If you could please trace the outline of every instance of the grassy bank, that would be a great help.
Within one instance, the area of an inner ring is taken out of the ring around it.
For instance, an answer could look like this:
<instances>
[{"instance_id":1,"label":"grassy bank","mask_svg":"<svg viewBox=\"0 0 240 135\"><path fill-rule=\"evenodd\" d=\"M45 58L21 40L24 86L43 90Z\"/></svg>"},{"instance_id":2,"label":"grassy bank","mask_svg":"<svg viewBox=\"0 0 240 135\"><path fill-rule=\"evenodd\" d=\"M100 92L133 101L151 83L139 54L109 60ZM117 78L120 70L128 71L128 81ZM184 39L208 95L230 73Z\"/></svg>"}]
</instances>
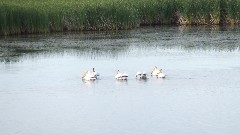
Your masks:
<instances>
[{"instance_id":1,"label":"grassy bank","mask_svg":"<svg viewBox=\"0 0 240 135\"><path fill-rule=\"evenodd\" d=\"M72 31L87 30L107 30L130 29L144 25L178 24L179 19L184 20L185 24L194 25L205 24L217 24L221 23L221 17L226 19L224 23L231 24L237 24L240 17L240 0L67 0L11 0L0 0L0 35L2 35L36 33L45 33L53 31L67 31L74 30Z\"/></svg>"}]
</instances>

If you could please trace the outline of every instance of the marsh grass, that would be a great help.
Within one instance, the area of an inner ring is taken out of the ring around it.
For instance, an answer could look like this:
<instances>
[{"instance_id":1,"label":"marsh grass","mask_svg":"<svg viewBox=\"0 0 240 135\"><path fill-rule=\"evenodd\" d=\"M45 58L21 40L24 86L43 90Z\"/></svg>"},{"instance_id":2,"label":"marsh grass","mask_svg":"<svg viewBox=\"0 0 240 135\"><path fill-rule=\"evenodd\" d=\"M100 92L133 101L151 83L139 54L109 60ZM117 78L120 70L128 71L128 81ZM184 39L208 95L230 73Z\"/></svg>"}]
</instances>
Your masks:
<instances>
[{"instance_id":1,"label":"marsh grass","mask_svg":"<svg viewBox=\"0 0 240 135\"><path fill-rule=\"evenodd\" d=\"M70 31L93 30L109 30L130 29L144 25L150 25L171 24L173 15L178 12L186 18L189 22L197 18L202 18L209 19L211 13L219 22L220 12L221 8L225 8L230 18L234 20L239 20L240 16L240 0L137 0L68 0L70 1L62 0L44 0L40 1L36 0L1 0L0 5L0 35L2 35L36 33L45 33L55 31Z\"/></svg>"}]
</instances>

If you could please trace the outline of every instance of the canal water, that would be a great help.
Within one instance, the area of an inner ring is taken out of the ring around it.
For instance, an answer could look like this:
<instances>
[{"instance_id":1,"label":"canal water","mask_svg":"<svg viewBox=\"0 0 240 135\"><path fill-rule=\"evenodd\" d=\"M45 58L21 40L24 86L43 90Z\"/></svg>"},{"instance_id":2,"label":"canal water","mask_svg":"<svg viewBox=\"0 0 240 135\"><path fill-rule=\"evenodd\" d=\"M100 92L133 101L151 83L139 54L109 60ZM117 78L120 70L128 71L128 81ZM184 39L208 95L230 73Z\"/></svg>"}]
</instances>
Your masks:
<instances>
[{"instance_id":1,"label":"canal water","mask_svg":"<svg viewBox=\"0 0 240 135\"><path fill-rule=\"evenodd\" d=\"M11 135L67 135L156 135L162 134L173 135L234 135L240 132L240 59L240 28L200 27L145 27L126 31L56 33L43 35L28 35L5 37L0 37L0 134ZM100 79L93 81L85 81L81 79L83 72L95 68L100 75ZM167 75L165 79L151 77L150 73L155 65ZM114 78L117 70L127 73L129 77L127 81L119 81ZM147 72L149 80L137 80L134 75L139 71Z\"/></svg>"}]
</instances>

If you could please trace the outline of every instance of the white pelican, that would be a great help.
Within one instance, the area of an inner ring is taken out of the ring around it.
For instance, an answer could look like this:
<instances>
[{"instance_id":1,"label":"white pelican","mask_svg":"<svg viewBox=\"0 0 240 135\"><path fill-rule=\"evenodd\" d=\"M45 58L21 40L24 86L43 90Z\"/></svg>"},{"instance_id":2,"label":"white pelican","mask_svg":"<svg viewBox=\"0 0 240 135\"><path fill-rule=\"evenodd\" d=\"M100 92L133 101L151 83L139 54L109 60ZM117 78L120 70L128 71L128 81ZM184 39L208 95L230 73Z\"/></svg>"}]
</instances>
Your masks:
<instances>
[{"instance_id":1,"label":"white pelican","mask_svg":"<svg viewBox=\"0 0 240 135\"><path fill-rule=\"evenodd\" d=\"M100 76L99 73L98 74L95 70L95 68L93 68L93 74L97 80L98 76Z\"/></svg>"},{"instance_id":2,"label":"white pelican","mask_svg":"<svg viewBox=\"0 0 240 135\"><path fill-rule=\"evenodd\" d=\"M143 79L147 79L147 75L144 71L143 73L141 72L137 72L136 74L136 78Z\"/></svg>"},{"instance_id":3,"label":"white pelican","mask_svg":"<svg viewBox=\"0 0 240 135\"><path fill-rule=\"evenodd\" d=\"M82 79L85 80L89 81L92 80L92 81L96 80L96 78L94 74L89 72L90 71L87 71L83 73Z\"/></svg>"},{"instance_id":4,"label":"white pelican","mask_svg":"<svg viewBox=\"0 0 240 135\"><path fill-rule=\"evenodd\" d=\"M156 76L158 78L165 78L165 75L162 71L162 69L158 70L156 66L155 66L151 73L152 76Z\"/></svg>"},{"instance_id":5,"label":"white pelican","mask_svg":"<svg viewBox=\"0 0 240 135\"><path fill-rule=\"evenodd\" d=\"M128 76L126 73L122 73L118 70L116 75L115 76L116 79L121 80L127 80Z\"/></svg>"}]
</instances>

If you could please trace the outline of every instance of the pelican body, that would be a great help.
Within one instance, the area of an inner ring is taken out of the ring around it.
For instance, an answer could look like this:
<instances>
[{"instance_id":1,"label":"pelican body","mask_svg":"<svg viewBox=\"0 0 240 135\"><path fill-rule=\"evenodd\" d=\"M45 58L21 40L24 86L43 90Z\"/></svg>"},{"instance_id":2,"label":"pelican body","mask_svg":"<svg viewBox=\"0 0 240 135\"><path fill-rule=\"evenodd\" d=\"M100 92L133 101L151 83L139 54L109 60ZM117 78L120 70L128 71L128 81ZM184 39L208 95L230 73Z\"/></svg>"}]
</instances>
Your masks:
<instances>
[{"instance_id":1,"label":"pelican body","mask_svg":"<svg viewBox=\"0 0 240 135\"><path fill-rule=\"evenodd\" d=\"M93 81L97 79L94 74L89 71L87 71L83 73L82 79L88 81Z\"/></svg>"},{"instance_id":2,"label":"pelican body","mask_svg":"<svg viewBox=\"0 0 240 135\"><path fill-rule=\"evenodd\" d=\"M147 74L144 72L137 72L136 74L136 78L141 79L147 79Z\"/></svg>"},{"instance_id":3,"label":"pelican body","mask_svg":"<svg viewBox=\"0 0 240 135\"><path fill-rule=\"evenodd\" d=\"M115 74L115 79L120 80L127 80L128 76L126 73L121 73L118 69L116 76Z\"/></svg>"},{"instance_id":4,"label":"pelican body","mask_svg":"<svg viewBox=\"0 0 240 135\"><path fill-rule=\"evenodd\" d=\"M162 71L162 69L158 70L157 67L154 67L154 68L151 73L151 75L156 77L159 78L165 78L165 75Z\"/></svg>"}]
</instances>

